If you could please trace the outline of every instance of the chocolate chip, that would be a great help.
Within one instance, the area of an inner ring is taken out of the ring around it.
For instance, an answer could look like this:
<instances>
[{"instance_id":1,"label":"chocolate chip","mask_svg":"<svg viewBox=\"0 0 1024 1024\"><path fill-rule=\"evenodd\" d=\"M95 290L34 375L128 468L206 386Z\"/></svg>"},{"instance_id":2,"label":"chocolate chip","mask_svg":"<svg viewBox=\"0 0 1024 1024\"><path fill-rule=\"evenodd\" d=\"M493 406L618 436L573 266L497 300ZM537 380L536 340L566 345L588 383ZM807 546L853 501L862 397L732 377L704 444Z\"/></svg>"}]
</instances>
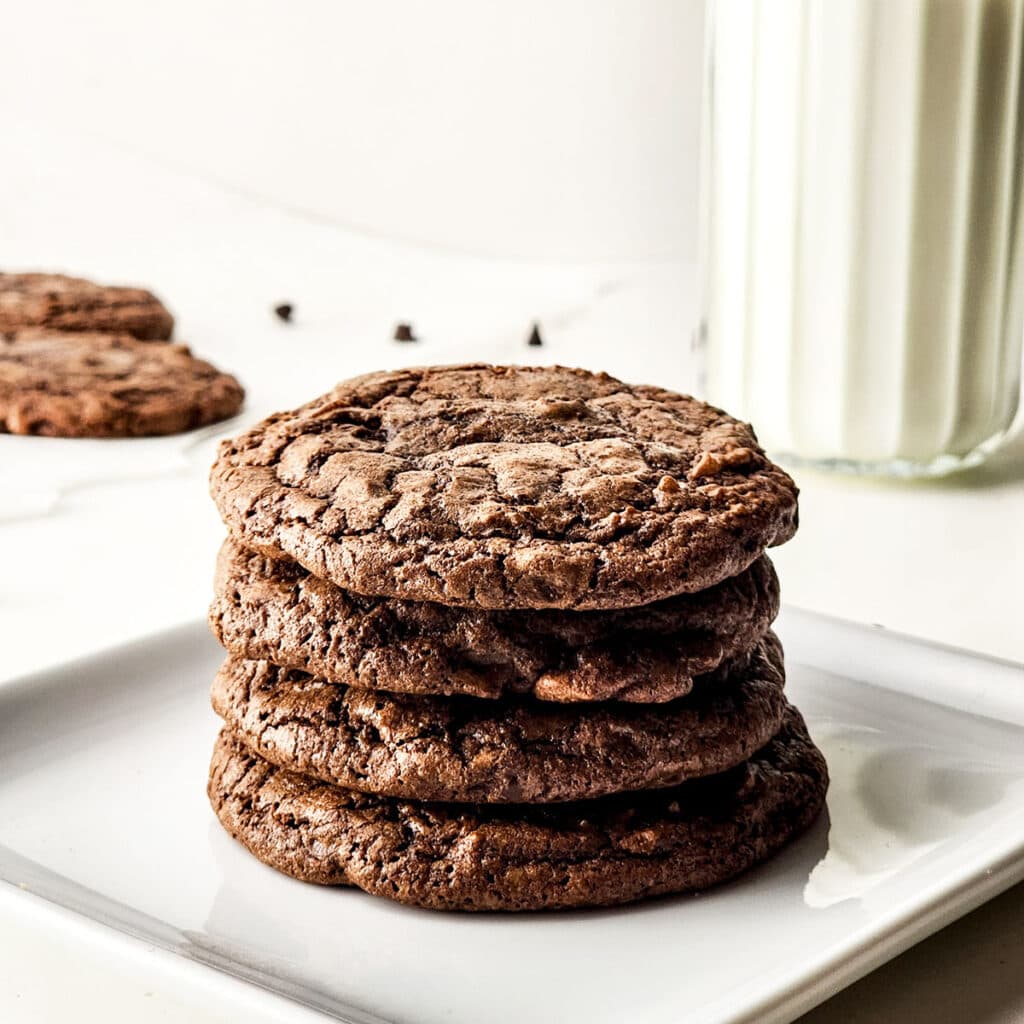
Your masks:
<instances>
[{"instance_id":1,"label":"chocolate chip","mask_svg":"<svg viewBox=\"0 0 1024 1024\"><path fill-rule=\"evenodd\" d=\"M293 314L293 305L289 303L282 303L275 306L273 311L278 318L285 322L290 322Z\"/></svg>"},{"instance_id":2,"label":"chocolate chip","mask_svg":"<svg viewBox=\"0 0 1024 1024\"><path fill-rule=\"evenodd\" d=\"M527 343L529 346L538 347L544 344L540 332L539 325L535 322L532 327Z\"/></svg>"},{"instance_id":3,"label":"chocolate chip","mask_svg":"<svg viewBox=\"0 0 1024 1024\"><path fill-rule=\"evenodd\" d=\"M414 332L411 324L404 322L399 322L395 327L393 337L395 341L402 342L416 342L418 339Z\"/></svg>"}]
</instances>

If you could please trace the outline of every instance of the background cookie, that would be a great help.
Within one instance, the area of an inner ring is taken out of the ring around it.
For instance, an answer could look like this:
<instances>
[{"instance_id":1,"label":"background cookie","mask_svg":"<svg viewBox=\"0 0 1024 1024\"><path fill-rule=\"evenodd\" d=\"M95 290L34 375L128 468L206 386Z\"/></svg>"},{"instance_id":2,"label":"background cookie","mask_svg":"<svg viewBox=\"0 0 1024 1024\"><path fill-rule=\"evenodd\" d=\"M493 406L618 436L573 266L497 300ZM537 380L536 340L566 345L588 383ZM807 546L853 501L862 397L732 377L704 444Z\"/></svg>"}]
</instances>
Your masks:
<instances>
[{"instance_id":1,"label":"background cookie","mask_svg":"<svg viewBox=\"0 0 1024 1024\"><path fill-rule=\"evenodd\" d=\"M67 437L125 437L176 433L225 419L239 411L245 394L236 379L192 355L185 345L141 342L131 337L37 329L0 335L0 432Z\"/></svg>"},{"instance_id":2,"label":"background cookie","mask_svg":"<svg viewBox=\"0 0 1024 1024\"><path fill-rule=\"evenodd\" d=\"M228 540L219 552L210 622L217 639L235 656L302 670L328 681L390 691L499 697L504 693L528 693L543 700L568 701L619 700L653 703L687 694L694 676L712 671L723 661L751 649L766 632L779 610L779 582L766 556L739 575L698 594L678 596L638 608L589 612L488 611L356 595L311 575L296 563L249 552Z\"/></svg>"},{"instance_id":3,"label":"background cookie","mask_svg":"<svg viewBox=\"0 0 1024 1024\"><path fill-rule=\"evenodd\" d=\"M98 285L87 280L56 274L30 273L0 273L0 332L29 327L41 327L66 331L90 331L130 335L141 340L165 340L171 337L174 324L173 316L152 293L142 288Z\"/></svg>"},{"instance_id":4,"label":"background cookie","mask_svg":"<svg viewBox=\"0 0 1024 1024\"><path fill-rule=\"evenodd\" d=\"M296 410L273 416L221 448L211 476L212 494L231 533L246 547L293 559L315 574L356 592L484 608L607 608L645 604L674 594L702 590L747 568L766 546L786 541L796 529L796 489L791 479L765 457L749 427L695 399L652 387L626 385L608 376L558 367L531 368L472 365L371 374L339 385L330 393Z\"/></svg>"},{"instance_id":5,"label":"background cookie","mask_svg":"<svg viewBox=\"0 0 1024 1024\"><path fill-rule=\"evenodd\" d=\"M280 669L267 662L227 661L212 684L212 704L234 736L275 765L359 791L420 800L468 802L542 803L592 798L620 792L676 785L686 779L721 772L748 758L779 730L785 707L783 657L778 640L770 633L751 655L725 667L687 698L658 706L603 704L568 707L529 699L504 701L398 695L328 684L299 672Z\"/></svg>"},{"instance_id":6,"label":"background cookie","mask_svg":"<svg viewBox=\"0 0 1024 1024\"><path fill-rule=\"evenodd\" d=\"M790 708L782 731L749 761L728 772L660 791L550 807L491 807L412 803L363 795L276 768L224 732L216 742L208 789L209 800L225 828L260 860L291 876L319 884L354 885L374 894L425 907L452 910L531 910L618 904L667 893L706 888L741 872L767 857L809 826L823 808L828 772L797 711Z\"/></svg>"}]
</instances>

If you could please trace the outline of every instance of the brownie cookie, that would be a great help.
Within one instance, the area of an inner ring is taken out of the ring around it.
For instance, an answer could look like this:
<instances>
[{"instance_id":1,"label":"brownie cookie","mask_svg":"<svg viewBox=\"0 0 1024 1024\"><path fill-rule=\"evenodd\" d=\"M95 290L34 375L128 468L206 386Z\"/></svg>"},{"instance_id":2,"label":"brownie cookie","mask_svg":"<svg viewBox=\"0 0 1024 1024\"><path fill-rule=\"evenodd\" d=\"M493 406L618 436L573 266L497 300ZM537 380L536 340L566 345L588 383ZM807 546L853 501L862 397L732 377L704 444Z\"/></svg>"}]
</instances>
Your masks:
<instances>
[{"instance_id":1,"label":"brownie cookie","mask_svg":"<svg viewBox=\"0 0 1024 1024\"><path fill-rule=\"evenodd\" d=\"M658 706L598 704L572 708L523 698L504 702L388 694L325 683L303 673L281 669L265 661L227 660L212 685L212 704L233 735L273 764L359 791L418 800L496 803L543 803L593 798L619 792L677 785L686 779L721 772L748 758L779 730L785 706L783 657L779 641L770 633L752 654L722 668L687 698Z\"/></svg>"},{"instance_id":2,"label":"brownie cookie","mask_svg":"<svg viewBox=\"0 0 1024 1024\"><path fill-rule=\"evenodd\" d=\"M304 671L328 681L387 691L490 697L521 693L552 701L608 700L657 702L674 699L690 691L694 675L709 673L724 661L752 648L768 629L779 608L779 582L767 557L759 558L748 570L696 595L681 595L638 608L591 612L539 611L486 611L357 595L314 577L296 563L249 552L228 539L219 552L210 621L212 630L224 647L238 658L268 661Z\"/></svg>"},{"instance_id":3,"label":"brownie cookie","mask_svg":"<svg viewBox=\"0 0 1024 1024\"><path fill-rule=\"evenodd\" d=\"M171 337L174 324L173 316L152 293L142 288L98 285L87 280L56 274L32 273L0 273L0 332L29 327L39 327L64 331L87 331L130 335L141 340L165 340Z\"/></svg>"},{"instance_id":4,"label":"brownie cookie","mask_svg":"<svg viewBox=\"0 0 1024 1024\"><path fill-rule=\"evenodd\" d=\"M214 750L208 789L211 804L226 830L263 862L298 879L327 885L350 885L405 903L446 910L531 910L619 904L657 895L708 888L762 861L808 827L823 808L828 772L797 711L790 708L781 732L747 762L729 771L663 790L546 807L419 804L357 793L276 768L223 731Z\"/></svg>"},{"instance_id":5,"label":"brownie cookie","mask_svg":"<svg viewBox=\"0 0 1024 1024\"><path fill-rule=\"evenodd\" d=\"M211 491L231 534L247 548L294 560L316 575L354 592L486 609L529 608L601 609L639 605L708 587L749 567L765 547L788 540L797 526L797 490L790 477L766 458L749 426L695 399L653 387L627 385L607 375L563 368L495 367L481 364L372 374L349 381L293 412L277 414L221 447L211 475Z\"/></svg>"},{"instance_id":6,"label":"brownie cookie","mask_svg":"<svg viewBox=\"0 0 1024 1024\"><path fill-rule=\"evenodd\" d=\"M0 432L66 437L103 438L171 434L223 420L239 412L245 393L235 378L194 357L184 345L142 342L126 336L34 329L0 335Z\"/></svg>"}]
</instances>

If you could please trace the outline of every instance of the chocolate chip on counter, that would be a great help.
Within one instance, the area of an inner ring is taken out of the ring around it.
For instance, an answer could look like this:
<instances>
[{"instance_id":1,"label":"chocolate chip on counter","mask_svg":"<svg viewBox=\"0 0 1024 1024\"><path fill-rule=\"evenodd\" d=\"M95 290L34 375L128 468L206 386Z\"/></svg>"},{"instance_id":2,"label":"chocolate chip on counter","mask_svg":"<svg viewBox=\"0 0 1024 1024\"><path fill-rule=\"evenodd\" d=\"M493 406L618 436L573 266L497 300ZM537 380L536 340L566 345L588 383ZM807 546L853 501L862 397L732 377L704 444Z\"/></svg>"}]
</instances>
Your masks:
<instances>
[{"instance_id":1,"label":"chocolate chip on counter","mask_svg":"<svg viewBox=\"0 0 1024 1024\"><path fill-rule=\"evenodd\" d=\"M285 322L290 322L292 317L294 306L290 303L282 303L275 306L273 311L278 318Z\"/></svg>"},{"instance_id":2,"label":"chocolate chip on counter","mask_svg":"<svg viewBox=\"0 0 1024 1024\"><path fill-rule=\"evenodd\" d=\"M527 343L529 346L538 347L543 345L543 340L540 333L539 324L534 321Z\"/></svg>"},{"instance_id":3,"label":"chocolate chip on counter","mask_svg":"<svg viewBox=\"0 0 1024 1024\"><path fill-rule=\"evenodd\" d=\"M393 337L395 341L402 342L414 342L419 340L414 332L411 323L399 322L395 327Z\"/></svg>"}]
</instances>

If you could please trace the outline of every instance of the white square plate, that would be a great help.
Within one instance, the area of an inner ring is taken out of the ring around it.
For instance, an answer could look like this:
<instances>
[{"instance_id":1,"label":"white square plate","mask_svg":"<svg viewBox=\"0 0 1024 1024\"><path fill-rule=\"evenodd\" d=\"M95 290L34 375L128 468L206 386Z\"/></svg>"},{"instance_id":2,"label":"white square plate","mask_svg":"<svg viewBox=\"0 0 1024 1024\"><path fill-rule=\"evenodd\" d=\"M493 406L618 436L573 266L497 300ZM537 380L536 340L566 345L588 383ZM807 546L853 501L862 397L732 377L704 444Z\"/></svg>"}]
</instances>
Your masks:
<instances>
[{"instance_id":1,"label":"white square plate","mask_svg":"<svg viewBox=\"0 0 1024 1024\"><path fill-rule=\"evenodd\" d=\"M787 1020L1024 876L1024 668L790 610L778 626L788 654L790 692L828 758L833 778L827 819L768 864L704 896L672 898L617 910L540 915L448 915L403 908L355 891L304 886L259 864L223 833L205 802L206 766L217 725L205 695L221 654L199 623L0 688L0 876L2 901L42 898L181 956L182 985L196 981L196 961L347 1021L438 1022L703 1022Z\"/></svg>"}]
</instances>

